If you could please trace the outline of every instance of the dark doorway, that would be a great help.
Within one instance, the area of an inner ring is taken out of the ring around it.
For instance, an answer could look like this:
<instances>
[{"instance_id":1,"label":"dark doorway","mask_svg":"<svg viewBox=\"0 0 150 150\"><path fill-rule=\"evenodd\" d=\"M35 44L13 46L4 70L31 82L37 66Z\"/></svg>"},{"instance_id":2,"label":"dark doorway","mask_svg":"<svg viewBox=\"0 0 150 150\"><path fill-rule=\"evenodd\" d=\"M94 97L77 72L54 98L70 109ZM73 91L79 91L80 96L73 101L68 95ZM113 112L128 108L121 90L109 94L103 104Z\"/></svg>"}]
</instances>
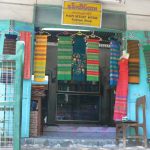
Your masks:
<instances>
[{"instance_id":1,"label":"dark doorway","mask_svg":"<svg viewBox=\"0 0 150 150\"><path fill-rule=\"evenodd\" d=\"M117 34L110 32L96 32L94 33L104 39L102 44L105 46L100 46L100 78L99 82L86 82L64 81L57 81L57 71L56 73L57 67L57 34L64 31L54 31L50 32L52 36L49 38L49 42L47 52L47 60L46 73L49 77L48 103L48 124L73 123L93 123L110 126L114 126L113 117L113 108L115 96L114 95L114 87L109 87L109 68L110 48L104 45L108 45L111 37L120 38L122 34ZM90 32L86 32L85 34L90 34Z\"/></svg>"}]
</instances>

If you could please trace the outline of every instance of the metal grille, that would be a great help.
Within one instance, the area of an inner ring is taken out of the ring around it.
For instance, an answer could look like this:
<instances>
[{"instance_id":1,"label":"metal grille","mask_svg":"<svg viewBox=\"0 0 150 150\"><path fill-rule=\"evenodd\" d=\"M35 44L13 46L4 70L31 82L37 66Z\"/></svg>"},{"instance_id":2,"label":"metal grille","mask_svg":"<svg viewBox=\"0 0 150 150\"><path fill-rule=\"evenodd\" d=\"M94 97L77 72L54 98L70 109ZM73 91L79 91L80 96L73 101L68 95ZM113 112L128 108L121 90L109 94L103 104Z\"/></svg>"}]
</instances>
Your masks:
<instances>
[{"instance_id":1,"label":"metal grille","mask_svg":"<svg viewBox=\"0 0 150 150\"><path fill-rule=\"evenodd\" d=\"M13 150L14 125L14 105L13 105L15 101L15 81L14 82L16 69L16 64L14 60L0 60L0 105L3 101L3 105L1 105L0 106L0 147L1 149L12 148ZM7 105L4 104L6 103Z\"/></svg>"}]
</instances>

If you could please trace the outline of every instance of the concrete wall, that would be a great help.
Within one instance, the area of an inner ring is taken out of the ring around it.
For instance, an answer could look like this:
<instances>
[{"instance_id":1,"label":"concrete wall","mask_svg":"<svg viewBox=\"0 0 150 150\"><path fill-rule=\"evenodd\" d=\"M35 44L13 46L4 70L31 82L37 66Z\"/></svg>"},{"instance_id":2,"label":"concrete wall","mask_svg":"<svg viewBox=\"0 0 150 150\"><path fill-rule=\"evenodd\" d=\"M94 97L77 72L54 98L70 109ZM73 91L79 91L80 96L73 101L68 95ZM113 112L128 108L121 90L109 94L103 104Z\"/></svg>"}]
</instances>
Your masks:
<instances>
[{"instance_id":1,"label":"concrete wall","mask_svg":"<svg viewBox=\"0 0 150 150\"><path fill-rule=\"evenodd\" d=\"M145 30L149 31L150 29L150 10L149 8L150 4L150 0L126 0L126 3L124 4L113 4L103 3L103 8L105 9L119 11L126 11L127 13L127 29L130 30ZM31 22L33 21L33 16L34 4L38 4L57 5L62 5L62 0L55 0L55 4L53 0L14 0L0 0L0 19L11 19L20 21ZM93 1L95 0L90 0Z\"/></svg>"}]
</instances>

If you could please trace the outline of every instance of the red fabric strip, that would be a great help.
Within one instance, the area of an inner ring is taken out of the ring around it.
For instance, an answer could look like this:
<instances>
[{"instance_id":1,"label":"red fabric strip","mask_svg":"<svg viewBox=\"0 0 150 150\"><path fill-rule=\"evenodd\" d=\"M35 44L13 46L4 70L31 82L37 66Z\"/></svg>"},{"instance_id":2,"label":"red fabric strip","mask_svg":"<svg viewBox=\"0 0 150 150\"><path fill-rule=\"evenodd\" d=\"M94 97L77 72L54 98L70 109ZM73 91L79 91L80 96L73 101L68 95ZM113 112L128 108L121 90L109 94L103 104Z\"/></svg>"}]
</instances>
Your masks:
<instances>
[{"instance_id":1,"label":"red fabric strip","mask_svg":"<svg viewBox=\"0 0 150 150\"><path fill-rule=\"evenodd\" d=\"M87 53L100 53L100 51L96 49L87 49Z\"/></svg>"},{"instance_id":2,"label":"red fabric strip","mask_svg":"<svg viewBox=\"0 0 150 150\"><path fill-rule=\"evenodd\" d=\"M87 39L87 42L94 42L99 43L100 40L98 39Z\"/></svg>"},{"instance_id":3,"label":"red fabric strip","mask_svg":"<svg viewBox=\"0 0 150 150\"><path fill-rule=\"evenodd\" d=\"M99 61L95 60L87 60L87 64L98 64L99 66Z\"/></svg>"},{"instance_id":4,"label":"red fabric strip","mask_svg":"<svg viewBox=\"0 0 150 150\"><path fill-rule=\"evenodd\" d=\"M99 72L93 71L87 71L87 75L99 75Z\"/></svg>"},{"instance_id":5,"label":"red fabric strip","mask_svg":"<svg viewBox=\"0 0 150 150\"><path fill-rule=\"evenodd\" d=\"M30 71L31 67L31 34L32 33L23 31L21 32L20 33L20 40L24 41L25 43L24 59L24 79L30 79L31 75L31 69Z\"/></svg>"}]
</instances>

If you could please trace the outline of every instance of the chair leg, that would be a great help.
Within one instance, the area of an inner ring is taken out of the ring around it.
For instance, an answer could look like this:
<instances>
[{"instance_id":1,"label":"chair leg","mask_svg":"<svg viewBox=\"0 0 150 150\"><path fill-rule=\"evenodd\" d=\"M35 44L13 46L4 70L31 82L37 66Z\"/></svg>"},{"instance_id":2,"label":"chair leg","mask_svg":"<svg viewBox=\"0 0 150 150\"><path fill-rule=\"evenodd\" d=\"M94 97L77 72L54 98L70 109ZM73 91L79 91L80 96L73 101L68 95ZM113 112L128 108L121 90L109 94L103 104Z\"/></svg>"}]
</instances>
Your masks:
<instances>
[{"instance_id":1,"label":"chair leg","mask_svg":"<svg viewBox=\"0 0 150 150\"><path fill-rule=\"evenodd\" d=\"M144 147L147 148L147 138L146 127L143 127L143 137L144 143Z\"/></svg>"},{"instance_id":2,"label":"chair leg","mask_svg":"<svg viewBox=\"0 0 150 150\"><path fill-rule=\"evenodd\" d=\"M123 126L123 144L125 148L126 146L126 126Z\"/></svg>"},{"instance_id":3,"label":"chair leg","mask_svg":"<svg viewBox=\"0 0 150 150\"><path fill-rule=\"evenodd\" d=\"M118 146L119 142L119 128L116 124L116 143Z\"/></svg>"},{"instance_id":4,"label":"chair leg","mask_svg":"<svg viewBox=\"0 0 150 150\"><path fill-rule=\"evenodd\" d=\"M138 135L138 126L135 127L135 133L137 137ZM138 146L140 142L139 143L139 138L136 138L136 142Z\"/></svg>"}]
</instances>

